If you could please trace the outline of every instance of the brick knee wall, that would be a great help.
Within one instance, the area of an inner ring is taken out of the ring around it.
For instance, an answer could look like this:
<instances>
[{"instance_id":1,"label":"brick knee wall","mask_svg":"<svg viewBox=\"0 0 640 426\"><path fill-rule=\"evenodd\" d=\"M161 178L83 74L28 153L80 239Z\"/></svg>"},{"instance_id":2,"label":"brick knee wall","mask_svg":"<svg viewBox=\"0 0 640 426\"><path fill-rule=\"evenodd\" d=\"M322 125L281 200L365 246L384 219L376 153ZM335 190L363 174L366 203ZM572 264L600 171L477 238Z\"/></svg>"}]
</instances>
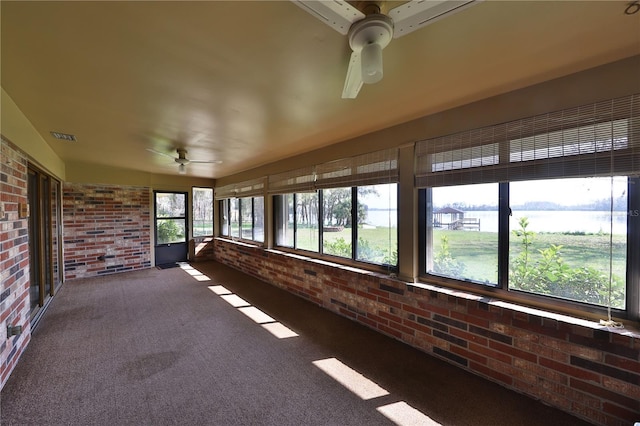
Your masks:
<instances>
[{"instance_id":1,"label":"brick knee wall","mask_svg":"<svg viewBox=\"0 0 640 426\"><path fill-rule=\"evenodd\" d=\"M382 275L315 260L218 238L213 246L216 260L311 301L323 307L422 350L427 353L512 389L530 396L596 424L627 426L640 419L640 334L624 331L609 331L592 322L547 313L454 290L421 284L408 284Z\"/></svg>"},{"instance_id":2,"label":"brick knee wall","mask_svg":"<svg viewBox=\"0 0 640 426\"><path fill-rule=\"evenodd\" d=\"M10 142L4 139L0 140L0 201L6 210L0 217L0 390L3 387L30 339L29 267L28 218L19 218L18 205L27 203L27 175L28 165L26 156ZM22 335L7 338L7 324L23 326Z\"/></svg>"},{"instance_id":3,"label":"brick knee wall","mask_svg":"<svg viewBox=\"0 0 640 426\"><path fill-rule=\"evenodd\" d=\"M214 241L213 237L194 237L190 242L190 249L189 260L194 261L210 260L214 258Z\"/></svg>"},{"instance_id":4,"label":"brick knee wall","mask_svg":"<svg viewBox=\"0 0 640 426\"><path fill-rule=\"evenodd\" d=\"M65 183L63 189L64 257L65 279L81 278L151 267L151 258L150 193L149 188L99 185L88 185Z\"/></svg>"}]
</instances>

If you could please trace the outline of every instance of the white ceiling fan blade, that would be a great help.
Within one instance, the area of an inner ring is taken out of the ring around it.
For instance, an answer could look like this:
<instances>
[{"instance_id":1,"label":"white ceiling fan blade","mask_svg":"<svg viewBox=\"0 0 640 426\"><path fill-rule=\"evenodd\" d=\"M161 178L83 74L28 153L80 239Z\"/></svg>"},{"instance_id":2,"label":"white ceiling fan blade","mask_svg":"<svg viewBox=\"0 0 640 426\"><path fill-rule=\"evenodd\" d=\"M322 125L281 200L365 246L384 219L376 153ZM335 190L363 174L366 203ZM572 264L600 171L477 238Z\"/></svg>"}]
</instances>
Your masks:
<instances>
[{"instance_id":1,"label":"white ceiling fan blade","mask_svg":"<svg viewBox=\"0 0 640 426\"><path fill-rule=\"evenodd\" d=\"M317 0L290 0L294 3L343 35L347 34L352 23L359 20L363 19L365 15L346 1L338 0L331 0L327 1Z\"/></svg>"},{"instance_id":2,"label":"white ceiling fan blade","mask_svg":"<svg viewBox=\"0 0 640 426\"><path fill-rule=\"evenodd\" d=\"M400 37L432 23L444 17L476 4L483 0L413 0L390 10L388 15L394 20L394 38Z\"/></svg>"},{"instance_id":3,"label":"white ceiling fan blade","mask_svg":"<svg viewBox=\"0 0 640 426\"><path fill-rule=\"evenodd\" d=\"M350 60L342 96L343 99L355 99L357 96L363 84L361 66L361 59L360 52L352 52Z\"/></svg>"},{"instance_id":4,"label":"white ceiling fan blade","mask_svg":"<svg viewBox=\"0 0 640 426\"><path fill-rule=\"evenodd\" d=\"M174 156L149 148L146 149L146 150L153 153L164 156L170 158L174 159Z\"/></svg>"},{"instance_id":5,"label":"white ceiling fan blade","mask_svg":"<svg viewBox=\"0 0 640 426\"><path fill-rule=\"evenodd\" d=\"M220 164L223 162L220 160L189 160L189 163L194 163L211 164Z\"/></svg>"}]
</instances>

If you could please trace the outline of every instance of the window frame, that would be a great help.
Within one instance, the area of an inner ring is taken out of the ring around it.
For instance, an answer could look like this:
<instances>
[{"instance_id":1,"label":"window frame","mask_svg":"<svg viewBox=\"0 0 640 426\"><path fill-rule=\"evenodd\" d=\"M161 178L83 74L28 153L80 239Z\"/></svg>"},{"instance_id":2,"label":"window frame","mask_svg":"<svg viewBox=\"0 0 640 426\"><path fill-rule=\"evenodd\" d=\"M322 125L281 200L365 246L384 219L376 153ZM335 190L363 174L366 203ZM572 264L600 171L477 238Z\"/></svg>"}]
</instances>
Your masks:
<instances>
[{"instance_id":1,"label":"window frame","mask_svg":"<svg viewBox=\"0 0 640 426\"><path fill-rule=\"evenodd\" d=\"M477 293L497 296L505 300L524 302L544 308L563 308L572 312L588 312L600 314L606 313L608 307L589 303L558 298L551 295L537 294L509 288L509 217L510 213L509 198L509 182L501 182L499 188L498 269L498 286L492 286L427 273L427 246L428 202L427 193L431 188L423 188L419 190L419 260L419 279L424 282L433 283L455 288L469 290ZM626 304L625 309L611 308L611 312L617 317L628 319L637 319L640 305L640 241L633 242L631 235L640 235L640 220L632 220L633 217L640 217L640 177L628 177L627 220L627 257L626 280Z\"/></svg>"},{"instance_id":2,"label":"window frame","mask_svg":"<svg viewBox=\"0 0 640 426\"><path fill-rule=\"evenodd\" d=\"M293 195L293 247L280 245L276 238L273 245L280 250L295 253L303 253L308 256L326 259L336 263L370 269L388 273L398 273L399 264L394 265L357 259L358 247L358 213L357 209L358 197L358 188L377 185L396 185L396 215L399 215L398 204L398 183L392 182L375 184L367 184L345 187L341 186L336 188L328 187L316 190L318 205L317 225L318 229L318 251L313 251L298 247L297 207L298 195L307 191L294 192L274 195L273 212L273 221L275 232L278 233L278 218L283 216L282 208L287 196ZM350 189L351 205L350 219L352 224L350 236L351 254L349 258L325 253L324 246L324 219L324 195L323 190L328 189L341 189L339 188ZM395 238L397 251L399 251L399 232L396 226Z\"/></svg>"},{"instance_id":3,"label":"window frame","mask_svg":"<svg viewBox=\"0 0 640 426\"><path fill-rule=\"evenodd\" d=\"M229 238L233 240L240 240L260 244L264 244L264 239L265 231L263 218L263 236L262 240L256 240L256 221L255 198L265 198L261 196L248 196L244 197L222 198L217 200L220 212L219 224L220 228L220 236ZM250 200L250 217L247 222L251 225L251 238L244 237L242 228L244 223L242 214L243 204ZM233 235L231 215L232 214L232 200L236 201L237 209L233 209L237 214L238 218L238 235ZM229 232L224 233L225 224Z\"/></svg>"}]
</instances>

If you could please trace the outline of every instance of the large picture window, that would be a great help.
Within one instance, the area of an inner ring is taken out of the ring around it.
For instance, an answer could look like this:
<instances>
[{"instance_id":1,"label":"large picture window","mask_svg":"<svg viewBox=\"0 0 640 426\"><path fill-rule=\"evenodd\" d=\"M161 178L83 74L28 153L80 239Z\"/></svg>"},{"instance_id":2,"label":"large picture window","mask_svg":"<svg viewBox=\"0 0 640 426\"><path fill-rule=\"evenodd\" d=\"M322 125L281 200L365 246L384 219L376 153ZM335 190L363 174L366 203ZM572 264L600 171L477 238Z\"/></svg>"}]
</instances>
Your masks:
<instances>
[{"instance_id":1,"label":"large picture window","mask_svg":"<svg viewBox=\"0 0 640 426\"><path fill-rule=\"evenodd\" d=\"M624 177L598 177L515 182L510 184L510 195L511 215L510 220L509 287L513 289L606 306L624 309L626 292L628 179Z\"/></svg>"}]
</instances>

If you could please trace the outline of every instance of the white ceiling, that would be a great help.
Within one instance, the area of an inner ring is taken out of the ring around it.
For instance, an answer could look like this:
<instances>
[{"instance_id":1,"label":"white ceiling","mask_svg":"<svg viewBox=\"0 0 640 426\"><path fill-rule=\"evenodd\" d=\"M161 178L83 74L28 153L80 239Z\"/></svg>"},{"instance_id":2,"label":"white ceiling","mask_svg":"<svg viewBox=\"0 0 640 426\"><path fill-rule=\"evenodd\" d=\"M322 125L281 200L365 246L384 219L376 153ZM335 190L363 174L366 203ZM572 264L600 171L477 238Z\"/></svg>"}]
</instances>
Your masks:
<instances>
[{"instance_id":1,"label":"white ceiling","mask_svg":"<svg viewBox=\"0 0 640 426\"><path fill-rule=\"evenodd\" d=\"M625 16L626 1L487 1L391 42L384 52L384 78L380 83L364 86L356 100L340 99L350 52L347 39L288 1L108 2L1 2L1 85L61 159L168 174L178 173L175 162L148 149L174 154L176 148L187 148L189 159L222 160L223 164L188 165L188 175L219 178L443 110L634 55L640 54L640 14ZM77 142L55 141L49 131L75 134Z\"/></svg>"}]
</instances>

